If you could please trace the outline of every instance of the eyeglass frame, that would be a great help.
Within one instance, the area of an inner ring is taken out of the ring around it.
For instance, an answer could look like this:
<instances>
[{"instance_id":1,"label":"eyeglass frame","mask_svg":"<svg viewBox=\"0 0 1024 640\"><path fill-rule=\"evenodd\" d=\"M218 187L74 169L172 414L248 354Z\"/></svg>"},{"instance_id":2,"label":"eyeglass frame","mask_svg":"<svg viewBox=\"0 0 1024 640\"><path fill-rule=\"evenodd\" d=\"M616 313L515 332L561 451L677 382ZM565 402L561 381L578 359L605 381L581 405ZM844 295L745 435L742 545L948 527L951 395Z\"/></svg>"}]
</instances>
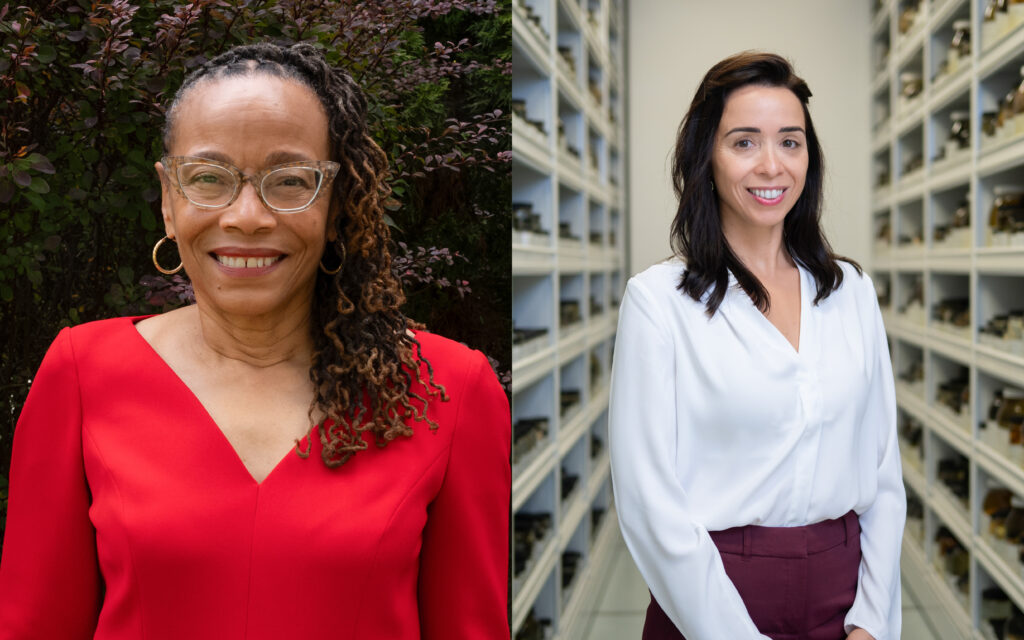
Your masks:
<instances>
[{"instance_id":1,"label":"eyeglass frame","mask_svg":"<svg viewBox=\"0 0 1024 640\"><path fill-rule=\"evenodd\" d=\"M163 156L160 161L169 174L173 177L172 184L181 196L197 207L209 209L217 209L229 206L236 200L246 182L251 182L258 197L265 207L274 212L282 214L299 213L308 209L319 199L323 192L330 192L330 186L341 167L340 163L332 161L299 161L274 165L249 175L244 174L240 169L226 162L195 156ZM321 172L322 178L312 199L302 207L294 209L283 209L270 205L265 198L262 189L262 180L272 172L291 167L300 167L313 169ZM215 205L202 204L194 201L186 194L181 184L179 172L180 165L188 162L210 165L224 169L235 177L235 189L226 203Z\"/></svg>"}]
</instances>

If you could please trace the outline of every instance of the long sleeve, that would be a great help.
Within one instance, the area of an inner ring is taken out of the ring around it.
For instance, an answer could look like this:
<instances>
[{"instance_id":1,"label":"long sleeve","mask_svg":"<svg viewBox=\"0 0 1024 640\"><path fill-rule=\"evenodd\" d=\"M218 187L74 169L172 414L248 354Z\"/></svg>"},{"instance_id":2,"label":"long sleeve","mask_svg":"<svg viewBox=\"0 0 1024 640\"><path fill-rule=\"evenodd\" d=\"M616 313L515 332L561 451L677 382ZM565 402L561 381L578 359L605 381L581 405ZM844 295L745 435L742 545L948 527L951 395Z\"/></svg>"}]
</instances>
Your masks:
<instances>
[{"instance_id":1,"label":"long sleeve","mask_svg":"<svg viewBox=\"0 0 1024 640\"><path fill-rule=\"evenodd\" d=\"M485 357L476 352L476 366L471 367L467 382L458 391L460 405L443 486L429 508L427 525L423 535L418 589L422 640L467 640L508 638L510 634L507 612L509 510L511 486L510 452L511 442L511 421L508 401Z\"/></svg>"},{"instance_id":2,"label":"long sleeve","mask_svg":"<svg viewBox=\"0 0 1024 640\"><path fill-rule=\"evenodd\" d=\"M720 556L706 528L692 518L688 510L688 496L677 477L674 459L677 439L676 394L687 388L687 380L677 380L669 321L661 314L655 298L635 279L629 283L621 306L612 372L609 422L611 466L616 507L624 539L639 569L660 606L688 640L763 639L725 570Z\"/></svg>"},{"instance_id":3,"label":"long sleeve","mask_svg":"<svg viewBox=\"0 0 1024 640\"><path fill-rule=\"evenodd\" d=\"M97 562L95 532L89 518L90 496L84 471L82 417L78 375L69 330L61 331L40 366L17 424L13 447L8 515L0 571L0 639L8 640L93 638L101 601L101 579Z\"/></svg>"},{"instance_id":4,"label":"long sleeve","mask_svg":"<svg viewBox=\"0 0 1024 640\"><path fill-rule=\"evenodd\" d=\"M877 640L899 640L901 624L900 553L906 514L906 500L897 441L895 393L892 370L883 323L873 288L869 286L873 308L868 300L864 300L864 306L873 309L877 355L871 390L862 428L878 431L877 453L878 468L876 497L870 507L860 515L862 557L856 599L845 619L846 631L860 626Z\"/></svg>"}]
</instances>

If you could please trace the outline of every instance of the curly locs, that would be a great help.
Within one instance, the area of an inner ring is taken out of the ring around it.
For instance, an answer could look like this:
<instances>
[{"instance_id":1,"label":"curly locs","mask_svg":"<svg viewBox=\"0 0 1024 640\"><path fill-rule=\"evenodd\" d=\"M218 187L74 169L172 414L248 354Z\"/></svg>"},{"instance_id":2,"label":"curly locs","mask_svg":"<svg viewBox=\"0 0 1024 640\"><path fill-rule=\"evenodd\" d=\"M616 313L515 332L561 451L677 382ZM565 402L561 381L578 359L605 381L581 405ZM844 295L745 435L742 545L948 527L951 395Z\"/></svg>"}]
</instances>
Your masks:
<instances>
[{"instance_id":1,"label":"curly locs","mask_svg":"<svg viewBox=\"0 0 1024 640\"><path fill-rule=\"evenodd\" d=\"M408 328L417 326L399 310L405 299L400 282L392 270L389 229L384 220L382 203L390 191L385 180L389 168L386 155L368 133L366 96L347 72L330 66L323 54L314 46L304 42L288 47L267 43L238 46L210 60L186 77L167 110L164 137L165 149L170 150L177 108L186 94L197 85L225 77L263 74L294 80L312 90L322 102L328 118L331 158L342 165L332 187L336 240L327 243L322 264L341 267L336 273L318 272L311 315L313 355L309 373L316 393L309 414L319 413L327 418L319 428L314 424L309 433L319 430L323 462L329 467L338 467L367 446L362 432L369 431L380 448L399 436L412 436L411 420L425 420L433 430L438 426L425 412L431 396L448 400L444 387L433 380L433 368ZM306 458L310 451L296 447L297 454ZM413 390L414 382L423 388L422 394Z\"/></svg>"}]
</instances>

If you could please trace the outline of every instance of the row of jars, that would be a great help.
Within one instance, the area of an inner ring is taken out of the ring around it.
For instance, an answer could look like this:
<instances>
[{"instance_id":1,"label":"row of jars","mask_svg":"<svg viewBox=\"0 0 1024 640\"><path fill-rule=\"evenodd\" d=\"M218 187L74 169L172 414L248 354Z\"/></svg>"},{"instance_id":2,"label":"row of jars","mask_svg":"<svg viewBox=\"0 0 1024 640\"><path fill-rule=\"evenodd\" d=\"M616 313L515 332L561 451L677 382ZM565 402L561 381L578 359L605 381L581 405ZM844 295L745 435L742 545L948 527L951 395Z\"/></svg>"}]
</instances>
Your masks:
<instances>
[{"instance_id":1,"label":"row of jars","mask_svg":"<svg viewBox=\"0 0 1024 640\"><path fill-rule=\"evenodd\" d=\"M970 20L955 20L953 24L953 35L944 57L940 61L936 74L933 78L933 82L939 82L943 77L954 75L970 64L971 46ZM923 81L922 74L911 70L907 70L900 73L901 102L906 106L923 91ZM887 56L887 49L882 55Z\"/></svg>"},{"instance_id":2,"label":"row of jars","mask_svg":"<svg viewBox=\"0 0 1024 640\"><path fill-rule=\"evenodd\" d=\"M932 305L932 318L934 326L953 330L959 333L970 330L970 310L969 297L954 297L942 300Z\"/></svg>"},{"instance_id":3,"label":"row of jars","mask_svg":"<svg viewBox=\"0 0 1024 640\"><path fill-rule=\"evenodd\" d=\"M521 418L513 424L512 460L513 465L521 463L542 443L547 439L549 431L549 421L546 416Z\"/></svg>"},{"instance_id":4,"label":"row of jars","mask_svg":"<svg viewBox=\"0 0 1024 640\"><path fill-rule=\"evenodd\" d=\"M564 389L560 391L560 416L565 417L569 412L577 407L581 402L581 393L579 389Z\"/></svg>"},{"instance_id":5,"label":"row of jars","mask_svg":"<svg viewBox=\"0 0 1024 640\"><path fill-rule=\"evenodd\" d=\"M548 512L518 512L514 514L513 534L514 554L513 577L518 579L528 567L535 554L542 546L552 529L553 523L552 514Z\"/></svg>"},{"instance_id":6,"label":"row of jars","mask_svg":"<svg viewBox=\"0 0 1024 640\"><path fill-rule=\"evenodd\" d=\"M982 147L991 146L1024 134L1024 65L1020 69L1022 80L1010 87L1008 91L1000 101L995 111L987 111L982 114Z\"/></svg>"},{"instance_id":7,"label":"row of jars","mask_svg":"<svg viewBox=\"0 0 1024 640\"><path fill-rule=\"evenodd\" d=\"M905 299L905 303L897 308L897 313L901 315L908 321L915 324L925 324L924 292L923 279L919 277L914 279L909 294Z\"/></svg>"},{"instance_id":8,"label":"row of jars","mask_svg":"<svg viewBox=\"0 0 1024 640\"><path fill-rule=\"evenodd\" d=\"M532 119L528 117L527 100L519 98L512 98L510 102L513 116L520 118L543 136L547 136L547 131L543 120Z\"/></svg>"},{"instance_id":9,"label":"row of jars","mask_svg":"<svg viewBox=\"0 0 1024 640\"><path fill-rule=\"evenodd\" d=\"M981 591L979 618L988 628L995 637L1004 640L1024 640L1024 615L1012 602L1004 590L997 586L991 586ZM935 536L936 551L933 561L937 570L945 576L966 608L969 595L969 576L970 556L968 551L946 526L939 526ZM1015 551L1011 566L1024 566L1021 559ZM1024 509L1019 519L1024 526ZM908 499L908 519L910 516L910 503ZM1014 521L1019 518L1015 514Z\"/></svg>"},{"instance_id":10,"label":"row of jars","mask_svg":"<svg viewBox=\"0 0 1024 640\"><path fill-rule=\"evenodd\" d=\"M946 526L941 526L937 529L934 539L936 551L933 557L933 563L937 571L946 577L965 609L969 609L968 602L970 587L969 575L970 557L967 550Z\"/></svg>"},{"instance_id":11,"label":"row of jars","mask_svg":"<svg viewBox=\"0 0 1024 640\"><path fill-rule=\"evenodd\" d=\"M970 207L966 194L959 203L949 223L935 225L933 229L933 245L957 248L969 248L971 244L970 226L971 222Z\"/></svg>"},{"instance_id":12,"label":"row of jars","mask_svg":"<svg viewBox=\"0 0 1024 640\"><path fill-rule=\"evenodd\" d=\"M938 460L937 476L942 484L965 511L969 508L970 485L969 474L969 463L966 457L954 453L951 457Z\"/></svg>"},{"instance_id":13,"label":"row of jars","mask_svg":"<svg viewBox=\"0 0 1024 640\"><path fill-rule=\"evenodd\" d=\"M995 348L1005 353L1009 353L1017 356L1024 357L1024 310L1018 309L992 317L984 326L979 329L979 343Z\"/></svg>"},{"instance_id":14,"label":"row of jars","mask_svg":"<svg viewBox=\"0 0 1024 640\"><path fill-rule=\"evenodd\" d=\"M901 453L912 467L922 474L924 470L924 452L923 441L924 433L923 424L911 416L906 416L900 422L898 433Z\"/></svg>"},{"instance_id":15,"label":"row of jars","mask_svg":"<svg viewBox=\"0 0 1024 640\"><path fill-rule=\"evenodd\" d=\"M993 205L989 211L984 241L986 246L1007 247L1024 247L1024 188L1016 185L996 185L993 190L994 196ZM971 220L969 203L965 197L959 204L950 222L936 225L933 229L933 244L951 247L968 248L971 243L970 226ZM879 225L875 238L876 246L882 248L891 243L892 227L890 220L886 219ZM900 246L913 246L923 244L923 231L919 229L913 232L901 233L897 241Z\"/></svg>"},{"instance_id":16,"label":"row of jars","mask_svg":"<svg viewBox=\"0 0 1024 640\"><path fill-rule=\"evenodd\" d=\"M582 317L579 300L560 300L559 305L559 323L560 327L564 327L575 324L582 321Z\"/></svg>"},{"instance_id":17,"label":"row of jars","mask_svg":"<svg viewBox=\"0 0 1024 640\"><path fill-rule=\"evenodd\" d=\"M997 185L994 190L995 198L990 211L985 241L987 246L1024 246L1024 187L1017 185Z\"/></svg>"},{"instance_id":18,"label":"row of jars","mask_svg":"<svg viewBox=\"0 0 1024 640\"><path fill-rule=\"evenodd\" d=\"M1024 577L1024 523L1024 500L1014 494L1009 490L989 481L982 505L982 515L980 524L982 536L1009 567L1014 568L1016 575Z\"/></svg>"},{"instance_id":19,"label":"row of jars","mask_svg":"<svg viewBox=\"0 0 1024 640\"><path fill-rule=\"evenodd\" d=\"M959 416L969 416L970 389L965 368L961 373L940 383L936 389L936 404ZM923 396L924 386L924 368L922 360L913 360L907 368L898 374L898 379L909 387L911 392L919 396Z\"/></svg>"},{"instance_id":20,"label":"row of jars","mask_svg":"<svg viewBox=\"0 0 1024 640\"><path fill-rule=\"evenodd\" d=\"M542 33L545 39L548 37L548 33L544 28L540 16L534 12L532 6L523 0L516 0L516 5L526 14L528 22L541 33Z\"/></svg>"},{"instance_id":21,"label":"row of jars","mask_svg":"<svg viewBox=\"0 0 1024 640\"><path fill-rule=\"evenodd\" d=\"M979 423L979 439L994 449L1005 458L1024 467L1024 438L1021 433L1024 426L1024 391L1011 387L1006 387L995 391L984 420Z\"/></svg>"},{"instance_id":22,"label":"row of jars","mask_svg":"<svg viewBox=\"0 0 1024 640\"><path fill-rule=\"evenodd\" d=\"M983 47L988 48L993 43L1001 39L1024 23L1024 0L989 0L984 10L981 31Z\"/></svg>"},{"instance_id":23,"label":"row of jars","mask_svg":"<svg viewBox=\"0 0 1024 640\"><path fill-rule=\"evenodd\" d=\"M520 232L540 236L549 236L549 231L543 228L541 214L534 211L532 203L528 202L512 202L513 222L513 231Z\"/></svg>"},{"instance_id":24,"label":"row of jars","mask_svg":"<svg viewBox=\"0 0 1024 640\"><path fill-rule=\"evenodd\" d=\"M549 333L549 329L545 327L518 327L513 325L512 348L512 354L513 360L519 360L544 350L549 346L549 341L547 337Z\"/></svg>"}]
</instances>

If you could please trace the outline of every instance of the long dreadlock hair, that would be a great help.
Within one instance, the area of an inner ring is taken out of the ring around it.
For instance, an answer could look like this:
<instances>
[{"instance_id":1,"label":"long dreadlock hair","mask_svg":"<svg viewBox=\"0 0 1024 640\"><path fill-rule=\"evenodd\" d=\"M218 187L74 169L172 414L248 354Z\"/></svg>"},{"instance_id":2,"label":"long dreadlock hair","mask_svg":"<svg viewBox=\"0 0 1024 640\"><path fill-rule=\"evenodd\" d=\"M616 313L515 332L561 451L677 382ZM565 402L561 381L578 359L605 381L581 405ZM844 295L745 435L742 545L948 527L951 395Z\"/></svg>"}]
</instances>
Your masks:
<instances>
[{"instance_id":1,"label":"long dreadlock hair","mask_svg":"<svg viewBox=\"0 0 1024 640\"><path fill-rule=\"evenodd\" d=\"M319 428L314 424L309 433L319 430L323 463L332 468L344 464L351 456L367 447L362 432L369 431L380 448L399 436L412 436L408 420L425 420L433 430L438 425L425 414L430 396L448 400L444 387L434 381L432 364L422 355L419 343L406 329L417 326L399 310L405 299L399 280L392 271L389 228L384 221L382 203L390 191L385 181L389 167L386 155L368 134L366 97L348 73L330 66L319 49L305 42L287 47L263 43L239 46L213 58L186 77L167 110L163 135L165 150L170 149L178 106L186 94L199 84L226 77L264 74L296 81L312 90L326 109L332 158L343 166L334 180L331 197L337 210L333 223L337 238L326 243L324 261L331 265L341 262L341 270L332 276L318 271L311 317L311 330L314 348L309 374L316 393L309 413L320 412L329 419ZM422 395L413 391L414 377L424 390ZM310 454L297 446L296 452L304 458Z\"/></svg>"}]
</instances>

